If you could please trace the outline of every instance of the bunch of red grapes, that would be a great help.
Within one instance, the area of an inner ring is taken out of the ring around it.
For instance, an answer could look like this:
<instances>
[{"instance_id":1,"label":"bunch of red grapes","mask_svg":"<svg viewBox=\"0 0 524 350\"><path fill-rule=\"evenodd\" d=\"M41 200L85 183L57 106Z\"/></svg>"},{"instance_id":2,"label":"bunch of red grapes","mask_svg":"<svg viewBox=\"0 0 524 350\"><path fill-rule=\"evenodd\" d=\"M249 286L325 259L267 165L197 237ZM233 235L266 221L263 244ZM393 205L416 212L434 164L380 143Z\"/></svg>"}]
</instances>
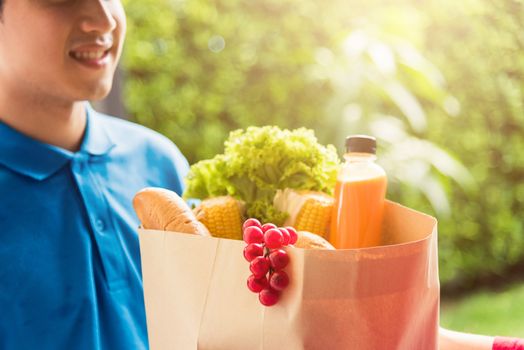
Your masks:
<instances>
[{"instance_id":1,"label":"bunch of red grapes","mask_svg":"<svg viewBox=\"0 0 524 350\"><path fill-rule=\"evenodd\" d=\"M289 264L289 257L286 251L281 248L294 244L297 240L297 231L292 227L278 227L271 223L261 224L257 219L251 218L244 222L243 227L243 238L247 245L244 250L244 257L250 264L250 270L252 274L248 278L247 283L248 289L255 293L259 293L259 301L266 306L271 306L277 303L281 293L289 284L289 278L287 274L283 269Z\"/></svg>"}]
</instances>

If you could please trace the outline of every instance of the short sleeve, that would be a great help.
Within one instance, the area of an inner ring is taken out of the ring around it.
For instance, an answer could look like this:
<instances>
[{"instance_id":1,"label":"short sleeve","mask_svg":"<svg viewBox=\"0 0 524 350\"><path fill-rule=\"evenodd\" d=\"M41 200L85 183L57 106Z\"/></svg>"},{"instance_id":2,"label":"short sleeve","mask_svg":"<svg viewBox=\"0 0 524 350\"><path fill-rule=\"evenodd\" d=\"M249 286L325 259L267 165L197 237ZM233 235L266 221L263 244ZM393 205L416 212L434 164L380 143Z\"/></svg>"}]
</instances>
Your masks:
<instances>
[{"instance_id":1,"label":"short sleeve","mask_svg":"<svg viewBox=\"0 0 524 350\"><path fill-rule=\"evenodd\" d=\"M184 192L185 188L184 180L187 175L189 171L189 165L187 160L183 154L180 151L177 146L171 143L170 152L170 159L172 163L173 169L171 169L173 176L167 180L171 183L166 184L166 188L168 188L174 191L180 195Z\"/></svg>"}]
</instances>

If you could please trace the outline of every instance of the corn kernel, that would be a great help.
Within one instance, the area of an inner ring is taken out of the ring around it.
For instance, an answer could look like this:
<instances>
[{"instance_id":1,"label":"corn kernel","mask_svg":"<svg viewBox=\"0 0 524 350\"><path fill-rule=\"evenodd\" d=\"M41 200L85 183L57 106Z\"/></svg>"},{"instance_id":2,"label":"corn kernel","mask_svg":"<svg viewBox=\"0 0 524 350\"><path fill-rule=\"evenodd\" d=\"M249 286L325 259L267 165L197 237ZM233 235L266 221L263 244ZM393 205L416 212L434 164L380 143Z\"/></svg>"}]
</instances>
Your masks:
<instances>
[{"instance_id":1,"label":"corn kernel","mask_svg":"<svg viewBox=\"0 0 524 350\"><path fill-rule=\"evenodd\" d=\"M222 196L207 199L202 201L195 209L195 214L198 220L203 223L210 232L213 237L235 239L242 240L242 225L243 205L238 201L232 197L228 196Z\"/></svg>"}]
</instances>

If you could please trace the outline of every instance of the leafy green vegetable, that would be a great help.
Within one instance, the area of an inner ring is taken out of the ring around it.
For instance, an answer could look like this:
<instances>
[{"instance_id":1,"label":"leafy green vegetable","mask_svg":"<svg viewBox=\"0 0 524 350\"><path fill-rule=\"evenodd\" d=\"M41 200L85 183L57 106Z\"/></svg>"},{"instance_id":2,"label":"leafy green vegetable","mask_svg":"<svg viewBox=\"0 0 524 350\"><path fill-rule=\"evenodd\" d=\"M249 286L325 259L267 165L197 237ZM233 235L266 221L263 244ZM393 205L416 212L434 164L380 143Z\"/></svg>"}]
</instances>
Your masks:
<instances>
[{"instance_id":1,"label":"leafy green vegetable","mask_svg":"<svg viewBox=\"0 0 524 350\"><path fill-rule=\"evenodd\" d=\"M186 180L187 187L183 197L203 199L216 196L229 195L246 202L247 216L255 217L264 222L272 222L278 225L282 224L287 214L279 211L273 207L273 199L277 190L287 188L302 190L322 191L331 194L334 188L340 164L336 150L333 145L324 146L318 143L313 131L303 128L290 131L273 126L250 127L245 130L238 130L231 132L225 144L225 151L212 159L200 161L192 166Z\"/></svg>"}]
</instances>

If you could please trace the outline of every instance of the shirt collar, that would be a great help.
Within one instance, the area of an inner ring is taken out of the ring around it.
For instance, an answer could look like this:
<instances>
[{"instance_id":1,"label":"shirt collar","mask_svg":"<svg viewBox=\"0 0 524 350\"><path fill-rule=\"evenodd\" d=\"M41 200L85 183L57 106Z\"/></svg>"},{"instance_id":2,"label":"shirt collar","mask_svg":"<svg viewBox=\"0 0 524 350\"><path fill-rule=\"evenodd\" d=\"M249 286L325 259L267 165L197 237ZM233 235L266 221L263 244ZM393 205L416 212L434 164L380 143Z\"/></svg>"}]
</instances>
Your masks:
<instances>
[{"instance_id":1,"label":"shirt collar","mask_svg":"<svg viewBox=\"0 0 524 350\"><path fill-rule=\"evenodd\" d=\"M100 115L86 102L86 129L82 145L81 146L80 152L84 152L94 156L102 156L110 152L110 151L115 145L105 127Z\"/></svg>"},{"instance_id":2,"label":"shirt collar","mask_svg":"<svg viewBox=\"0 0 524 350\"><path fill-rule=\"evenodd\" d=\"M78 156L102 156L108 153L115 146L106 130L97 112L93 110L89 104L86 104L86 129L80 149L76 154L64 149L35 140L6 125L0 121L0 163L10 169L21 174L25 175L37 180L43 180L52 175L72 159Z\"/></svg>"}]
</instances>

